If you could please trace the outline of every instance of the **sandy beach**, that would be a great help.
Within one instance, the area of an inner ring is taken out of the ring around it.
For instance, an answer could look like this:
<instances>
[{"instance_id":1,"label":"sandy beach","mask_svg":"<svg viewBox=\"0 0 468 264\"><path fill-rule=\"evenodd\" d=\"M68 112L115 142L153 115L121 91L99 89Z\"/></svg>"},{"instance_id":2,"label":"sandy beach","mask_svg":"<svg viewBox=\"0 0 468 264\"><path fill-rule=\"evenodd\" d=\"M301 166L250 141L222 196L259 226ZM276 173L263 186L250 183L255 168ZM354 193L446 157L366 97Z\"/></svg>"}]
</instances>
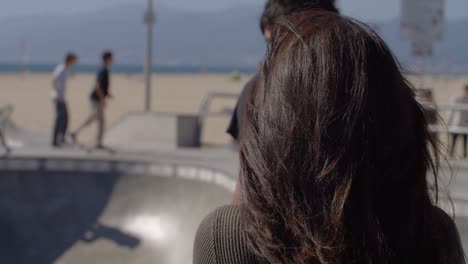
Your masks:
<instances>
[{"instance_id":1,"label":"sandy beach","mask_svg":"<svg viewBox=\"0 0 468 264\"><path fill-rule=\"evenodd\" d=\"M239 82L230 79L228 74L219 74L201 73L199 74L153 74L153 110L158 112L197 113L199 109L201 100L206 93L213 91L235 93L239 93L245 83L249 80L250 76L244 74ZM51 74L33 74L0 74L0 86L1 92L0 105L10 104L14 106L13 121L22 128L47 131L51 129L54 114L50 96L51 90ZM109 103L107 114L107 127L111 126L128 112L142 111L144 103L144 84L142 75L113 74L111 87L113 98ZM75 129L89 112L89 104L88 97L95 78L94 74L76 74L69 79L68 90L68 99L71 117L70 128ZM424 76L424 87L433 88L437 103L448 103L454 97L460 94L464 85L468 84L468 77ZM229 121L228 117L218 117L208 119L203 138L203 142L211 144L221 144L227 142L229 138L224 132ZM217 100L213 106L215 112L234 108L235 100ZM81 139L88 141L94 138L95 128L91 128L83 132ZM408 77L418 87L422 85L421 77Z\"/></svg>"},{"instance_id":2,"label":"sandy beach","mask_svg":"<svg viewBox=\"0 0 468 264\"><path fill-rule=\"evenodd\" d=\"M249 80L250 76L244 75L239 82L230 79L228 74L217 74L201 73L199 74L154 74L153 79L153 110L159 112L198 113L201 101L205 94L212 91L235 93L239 93L245 83ZM51 130L54 112L51 97L51 74L33 74L0 74L0 86L1 92L0 105L10 104L14 106L13 121L22 128L47 131ZM142 75L114 74L111 81L111 92L113 97L109 102L107 112L107 127L111 126L128 112L142 111L144 107L144 83ZM89 94L93 85L95 77L93 74L77 74L69 78L67 96L69 105L71 128L75 129L89 113ZM203 141L210 144L218 144L226 142L229 138L224 132L229 121L228 117L214 117L207 120ZM235 104L235 100L216 100L211 110L218 111L233 109ZM80 139L87 141L94 138L95 128L91 127L84 131Z\"/></svg>"}]
</instances>

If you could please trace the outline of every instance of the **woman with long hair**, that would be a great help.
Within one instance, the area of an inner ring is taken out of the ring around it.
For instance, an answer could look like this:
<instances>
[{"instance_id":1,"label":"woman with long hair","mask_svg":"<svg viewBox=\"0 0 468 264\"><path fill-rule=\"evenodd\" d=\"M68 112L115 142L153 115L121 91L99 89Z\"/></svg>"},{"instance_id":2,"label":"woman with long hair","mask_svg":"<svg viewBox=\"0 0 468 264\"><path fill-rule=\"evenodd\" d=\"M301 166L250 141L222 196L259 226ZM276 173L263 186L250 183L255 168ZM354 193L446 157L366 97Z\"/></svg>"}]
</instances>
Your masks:
<instances>
[{"instance_id":1,"label":"woman with long hair","mask_svg":"<svg viewBox=\"0 0 468 264\"><path fill-rule=\"evenodd\" d=\"M412 87L405 79L396 60L382 39L369 27L359 22L331 12L308 10L288 17L278 24L269 47L258 84L250 96L246 125L241 144L241 202L239 206L230 206L219 209L205 219L197 235L194 258L194 263L266 263L369 264L404 263L441 264L466 263L458 232L452 219L436 206L438 198L438 151L428 131L422 108L415 99Z\"/></svg>"}]
</instances>

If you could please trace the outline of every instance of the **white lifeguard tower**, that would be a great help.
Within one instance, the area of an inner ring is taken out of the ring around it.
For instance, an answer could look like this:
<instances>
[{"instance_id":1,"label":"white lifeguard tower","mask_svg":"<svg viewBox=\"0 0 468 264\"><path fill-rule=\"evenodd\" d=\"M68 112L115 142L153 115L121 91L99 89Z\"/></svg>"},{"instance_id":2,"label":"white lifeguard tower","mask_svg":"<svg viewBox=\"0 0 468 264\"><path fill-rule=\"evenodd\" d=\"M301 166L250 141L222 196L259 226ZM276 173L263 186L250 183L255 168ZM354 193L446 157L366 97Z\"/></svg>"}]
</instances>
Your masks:
<instances>
[{"instance_id":1,"label":"white lifeguard tower","mask_svg":"<svg viewBox=\"0 0 468 264\"><path fill-rule=\"evenodd\" d=\"M422 74L421 85L424 86L424 75L427 70L426 65L427 59L433 56L433 50L435 42L443 40L445 36L445 10L446 0L401 0L401 34L404 39L410 42L412 55L420 64L419 70Z\"/></svg>"}]
</instances>

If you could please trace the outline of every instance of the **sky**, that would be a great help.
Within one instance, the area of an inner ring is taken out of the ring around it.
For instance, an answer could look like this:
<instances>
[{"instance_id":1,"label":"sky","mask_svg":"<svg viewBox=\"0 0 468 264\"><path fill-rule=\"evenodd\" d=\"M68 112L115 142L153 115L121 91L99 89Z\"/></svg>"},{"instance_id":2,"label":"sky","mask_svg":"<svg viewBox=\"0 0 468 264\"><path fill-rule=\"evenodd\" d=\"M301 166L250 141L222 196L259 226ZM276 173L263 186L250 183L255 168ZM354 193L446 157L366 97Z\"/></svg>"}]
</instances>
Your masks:
<instances>
[{"instance_id":1,"label":"sky","mask_svg":"<svg viewBox=\"0 0 468 264\"><path fill-rule=\"evenodd\" d=\"M141 2L142 6L146 3L146 0L82 0L78 1L74 0L0 0L0 19L4 18L11 17L35 14L62 14L92 11L122 4ZM400 0L338 0L341 9L344 14L368 21L378 21L391 19L397 17L399 13L399 4ZM154 1L181 8L199 10L214 10L226 8L235 5L248 4L256 1L260 6L265 0L156 0ZM447 3L447 16L449 20L468 18L468 0L445 0Z\"/></svg>"}]
</instances>

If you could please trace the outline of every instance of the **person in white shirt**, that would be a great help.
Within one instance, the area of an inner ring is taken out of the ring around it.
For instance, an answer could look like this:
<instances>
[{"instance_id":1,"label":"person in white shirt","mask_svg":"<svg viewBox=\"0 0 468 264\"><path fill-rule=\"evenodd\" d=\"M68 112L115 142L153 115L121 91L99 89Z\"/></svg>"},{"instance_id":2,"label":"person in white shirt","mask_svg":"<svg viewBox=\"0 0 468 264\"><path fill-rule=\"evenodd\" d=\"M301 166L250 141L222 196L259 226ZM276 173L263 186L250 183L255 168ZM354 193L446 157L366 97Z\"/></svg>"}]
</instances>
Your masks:
<instances>
[{"instance_id":1,"label":"person in white shirt","mask_svg":"<svg viewBox=\"0 0 468 264\"><path fill-rule=\"evenodd\" d=\"M458 97L451 103L454 107L450 115L449 120L449 126L452 128L468 128L468 85L465 85L464 92L463 96ZM454 156L457 143L459 136L463 136L463 148L464 152L463 152L465 159L467 156L468 134L464 133L451 133L452 138L452 142L450 148L450 153L452 157ZM460 107L466 107L466 109L460 109Z\"/></svg>"},{"instance_id":2,"label":"person in white shirt","mask_svg":"<svg viewBox=\"0 0 468 264\"><path fill-rule=\"evenodd\" d=\"M66 55L64 63L57 66L56 67L53 73L53 100L55 108L56 114L55 121L52 134L52 147L60 147L65 141L65 137L67 132L68 126L68 109L66 100L67 78L70 70L76 63L78 59L77 55L71 52Z\"/></svg>"}]
</instances>

